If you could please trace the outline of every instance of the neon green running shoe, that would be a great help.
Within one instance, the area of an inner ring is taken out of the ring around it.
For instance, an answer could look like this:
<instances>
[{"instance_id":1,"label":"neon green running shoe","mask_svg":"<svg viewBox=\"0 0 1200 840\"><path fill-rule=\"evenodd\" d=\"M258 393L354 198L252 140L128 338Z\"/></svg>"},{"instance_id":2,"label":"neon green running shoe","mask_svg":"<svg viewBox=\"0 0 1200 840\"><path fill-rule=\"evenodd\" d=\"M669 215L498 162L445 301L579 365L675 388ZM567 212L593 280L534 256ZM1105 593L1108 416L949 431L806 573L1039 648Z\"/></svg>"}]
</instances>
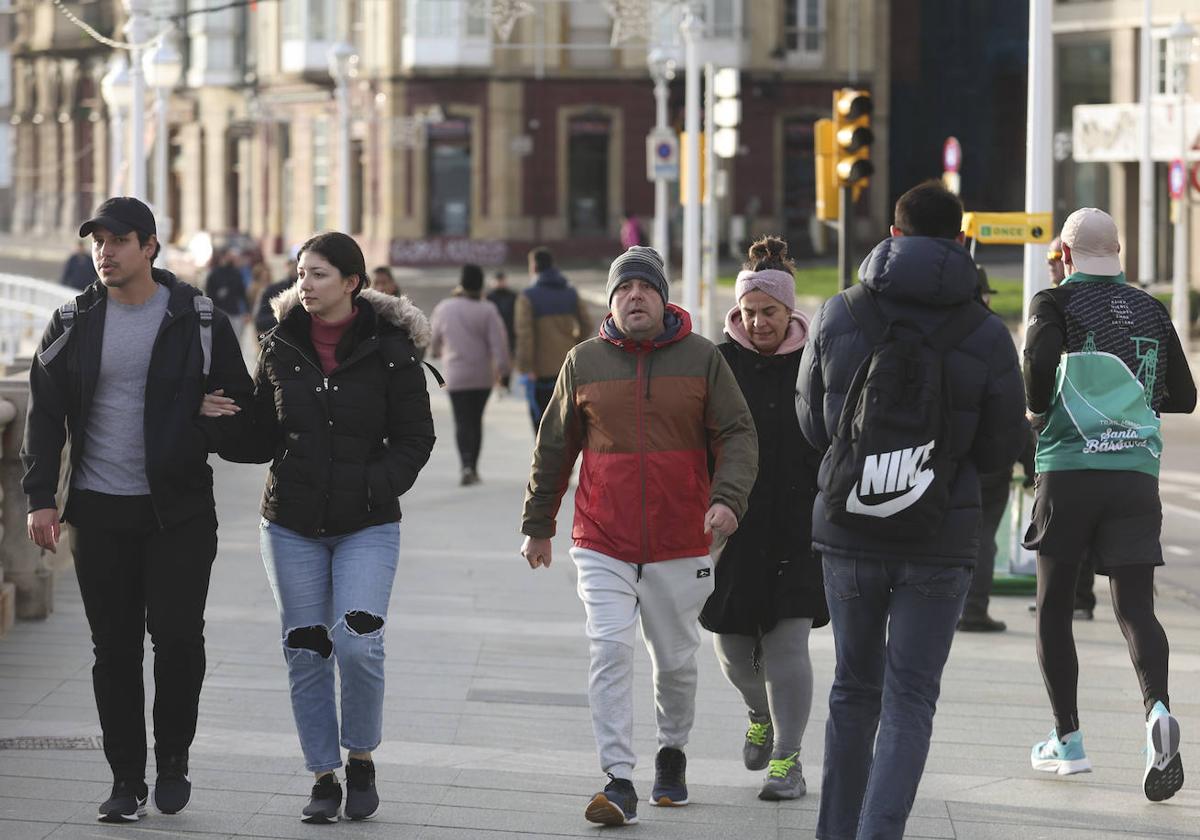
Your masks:
<instances>
[{"instance_id":1,"label":"neon green running shoe","mask_svg":"<svg viewBox=\"0 0 1200 840\"><path fill-rule=\"evenodd\" d=\"M743 758L745 767L749 770L761 770L767 767L773 747L773 729L770 721L758 722L751 720L745 736L745 741L743 749Z\"/></svg>"},{"instance_id":2,"label":"neon green running shoe","mask_svg":"<svg viewBox=\"0 0 1200 840\"><path fill-rule=\"evenodd\" d=\"M768 773L759 795L761 800L772 801L796 799L806 794L806 784L797 752L783 758L770 760Z\"/></svg>"}]
</instances>

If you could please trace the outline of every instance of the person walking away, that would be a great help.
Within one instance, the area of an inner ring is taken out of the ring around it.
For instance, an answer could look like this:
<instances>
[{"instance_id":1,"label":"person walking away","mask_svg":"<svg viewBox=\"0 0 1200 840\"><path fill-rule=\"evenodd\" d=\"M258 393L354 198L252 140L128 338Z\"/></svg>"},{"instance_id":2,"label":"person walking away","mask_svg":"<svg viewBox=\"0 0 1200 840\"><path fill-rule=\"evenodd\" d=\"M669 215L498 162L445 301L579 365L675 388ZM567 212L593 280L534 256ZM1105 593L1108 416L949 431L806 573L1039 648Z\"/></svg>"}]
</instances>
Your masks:
<instances>
[{"instance_id":1,"label":"person walking away","mask_svg":"<svg viewBox=\"0 0 1200 840\"><path fill-rule=\"evenodd\" d=\"M542 246L529 253L529 267L533 283L517 297L514 315L516 342L515 367L520 374L519 381L526 394L535 435L554 389L557 377L569 350L587 337L593 327L584 301L555 266L551 252Z\"/></svg>"},{"instance_id":2,"label":"person walking away","mask_svg":"<svg viewBox=\"0 0 1200 840\"><path fill-rule=\"evenodd\" d=\"M1078 663L1072 629L1072 613L1079 563L1090 554L1098 573L1108 576L1115 615L1124 635L1143 693L1147 758L1142 781L1144 795L1153 802L1171 798L1183 785L1179 721L1171 714L1168 687L1168 639L1154 612L1154 569L1163 564L1160 538L1162 515L1158 478L1163 448L1160 415L1165 412L1192 413L1197 393L1185 354L1165 306L1143 290L1126 282L1121 268L1117 227L1109 215L1098 208L1082 208L1069 215L1061 231L1063 261L1067 275L1060 286L1037 293L1032 302L1024 358L1028 408L1039 437L1036 457L1037 477L1033 513L1024 546L1037 552L1037 651L1056 724L1048 737L1031 749L1032 768L1062 775L1089 771L1092 765L1085 752L1077 703Z\"/></svg>"},{"instance_id":3,"label":"person walking away","mask_svg":"<svg viewBox=\"0 0 1200 840\"><path fill-rule=\"evenodd\" d=\"M964 604L963 614L956 627L961 632L1003 632L1008 628L1005 623L991 617L988 612L991 592L993 586L997 549L997 533L1011 497L1014 471L1011 464L995 472L981 472L979 476L981 501L981 520L980 543L973 574ZM1022 464L1027 487L1032 487L1034 474L1033 459L1036 440L1031 429L1026 428L1024 435L1025 444L1017 460ZM986 271L977 264L979 300L990 309L991 298L995 291L988 282Z\"/></svg>"},{"instance_id":4,"label":"person walking away","mask_svg":"<svg viewBox=\"0 0 1200 840\"><path fill-rule=\"evenodd\" d=\"M461 270L460 283L453 296L440 302L432 311L431 357L445 359L444 371L453 412L461 467L460 484L465 487L479 483L478 464L483 437L482 418L492 387L509 371L510 360L504 329L499 313L493 305L482 299L483 273L479 266L467 263Z\"/></svg>"},{"instance_id":5,"label":"person walking away","mask_svg":"<svg viewBox=\"0 0 1200 840\"><path fill-rule=\"evenodd\" d=\"M113 776L111 795L98 809L103 822L133 822L145 815L147 745L142 668L144 635L149 630L154 652L153 745L157 768L153 803L162 813L177 814L191 799L187 757L196 731L198 703L205 672L204 613L211 567L217 554L217 527L208 447L195 427L205 387L246 400L251 388L235 334L226 316L195 288L152 266L160 246L151 209L133 197L107 199L78 231L88 238L99 279L51 317L30 371L28 419L21 456L25 471L21 484L28 498L28 537L41 548L55 552L61 536L56 497L65 443L70 473L63 514L94 650L92 677L105 754Z\"/></svg>"},{"instance_id":6,"label":"person walking away","mask_svg":"<svg viewBox=\"0 0 1200 840\"><path fill-rule=\"evenodd\" d=\"M731 369L753 415L758 441L757 477L740 527L725 544L716 567L714 591L700 614L700 624L714 633L714 646L724 675L744 699L750 720L743 747L743 762L749 770L769 769L758 798L766 800L796 799L807 792L799 755L811 708L813 676L808 643L810 629L828 624L820 560L812 551L811 526L819 456L800 433L792 399L809 319L795 308L794 266L781 239L766 236L753 243L735 285L737 304L726 316L726 341L717 346Z\"/></svg>"},{"instance_id":7,"label":"person walking away","mask_svg":"<svg viewBox=\"0 0 1200 840\"><path fill-rule=\"evenodd\" d=\"M332 231L311 238L300 248L297 284L273 301L279 325L265 335L256 373L253 402L244 411L220 394L204 399L205 429L213 440L233 443L238 461L271 464L262 503L260 545L266 572L280 612L282 647L289 674L292 709L307 768L316 778L301 821L320 824L338 821L344 794L334 771L342 765L341 748L347 749L345 817L351 820L371 819L380 807L372 753L381 744L384 691L384 634L391 589L399 558L401 512L397 498L409 491L430 455L435 437L425 378L418 353L431 339L428 320L410 301L371 291L363 254L351 236ZM335 674L340 682L340 704L335 694Z\"/></svg>"},{"instance_id":8,"label":"person walking away","mask_svg":"<svg viewBox=\"0 0 1200 840\"><path fill-rule=\"evenodd\" d=\"M228 318L233 326L236 334L240 335L247 310L246 285L241 271L236 264L236 253L227 249L214 257L214 266L207 276L205 284L205 294L212 299L217 309L221 310Z\"/></svg>"},{"instance_id":9,"label":"person walking away","mask_svg":"<svg viewBox=\"0 0 1200 840\"><path fill-rule=\"evenodd\" d=\"M636 759L633 749L633 675L635 627L639 622L653 665L658 749L651 803L663 806L687 805L685 746L693 723L697 675L698 613L713 589L710 541L714 533L728 537L736 530L755 477L757 449L753 420L728 365L710 342L692 333L688 312L668 303L668 286L661 257L651 248L633 247L612 262L606 283L611 307L598 336L569 350L537 437L521 528L526 537L520 551L532 569L550 566L556 514L577 457L583 454L570 553L578 572L577 591L585 606L590 647L589 702L601 769L611 781L587 803L585 819L609 826L637 822L637 797L631 781Z\"/></svg>"},{"instance_id":10,"label":"person walking away","mask_svg":"<svg viewBox=\"0 0 1200 840\"><path fill-rule=\"evenodd\" d=\"M286 264L285 277L268 285L259 296L256 304L255 317L255 329L260 337L274 327L277 323L271 302L296 282L297 264L295 260L289 259Z\"/></svg>"},{"instance_id":11,"label":"person walking away","mask_svg":"<svg viewBox=\"0 0 1200 840\"><path fill-rule=\"evenodd\" d=\"M1021 445L1020 372L1012 339L1001 320L976 301L976 271L962 243L960 201L935 181L909 189L897 202L890 238L875 246L860 268L861 283L825 302L812 321L795 388L801 432L823 456L813 514L814 547L820 552L835 644L836 668L829 703L817 838L901 838L925 765L940 682L979 547L980 511L978 473L998 470L1014 461Z\"/></svg>"},{"instance_id":12,"label":"person walking away","mask_svg":"<svg viewBox=\"0 0 1200 840\"><path fill-rule=\"evenodd\" d=\"M395 297L401 297L401 292L396 282L392 271L390 267L385 265L380 265L373 269L372 273L371 288L383 294Z\"/></svg>"},{"instance_id":13,"label":"person walking away","mask_svg":"<svg viewBox=\"0 0 1200 840\"><path fill-rule=\"evenodd\" d=\"M636 245L644 245L644 234L639 221L633 213L625 213L623 217L623 221L620 232L620 240L623 248L627 249Z\"/></svg>"},{"instance_id":14,"label":"person walking away","mask_svg":"<svg viewBox=\"0 0 1200 840\"><path fill-rule=\"evenodd\" d=\"M499 270L494 273L492 285L487 294L487 300L493 304L499 312L505 328L510 356L515 355L516 339L514 322L517 294L508 287L505 271ZM511 391L511 374L506 374L501 380L501 384L505 391Z\"/></svg>"},{"instance_id":15,"label":"person walking away","mask_svg":"<svg viewBox=\"0 0 1200 840\"><path fill-rule=\"evenodd\" d=\"M89 287L97 278L92 258L88 251L87 243L81 239L76 245L74 250L64 264L60 278L60 284L81 291Z\"/></svg>"}]
</instances>

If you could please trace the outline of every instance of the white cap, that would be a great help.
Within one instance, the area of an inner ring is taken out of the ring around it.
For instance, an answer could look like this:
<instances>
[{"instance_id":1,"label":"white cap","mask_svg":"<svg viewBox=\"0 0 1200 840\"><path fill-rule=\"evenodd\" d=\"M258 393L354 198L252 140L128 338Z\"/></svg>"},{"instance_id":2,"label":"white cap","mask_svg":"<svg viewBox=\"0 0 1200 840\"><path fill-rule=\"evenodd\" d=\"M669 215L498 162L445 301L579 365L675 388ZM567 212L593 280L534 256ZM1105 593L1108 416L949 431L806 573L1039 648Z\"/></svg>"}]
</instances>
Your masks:
<instances>
[{"instance_id":1,"label":"white cap","mask_svg":"<svg viewBox=\"0 0 1200 840\"><path fill-rule=\"evenodd\" d=\"M1114 221L1110 215L1100 209L1089 207L1076 210L1065 221L1060 235L1061 241L1071 250L1071 263L1077 271L1100 276L1112 276L1120 274L1122 270L1119 255L1119 245L1117 229Z\"/></svg>"}]
</instances>

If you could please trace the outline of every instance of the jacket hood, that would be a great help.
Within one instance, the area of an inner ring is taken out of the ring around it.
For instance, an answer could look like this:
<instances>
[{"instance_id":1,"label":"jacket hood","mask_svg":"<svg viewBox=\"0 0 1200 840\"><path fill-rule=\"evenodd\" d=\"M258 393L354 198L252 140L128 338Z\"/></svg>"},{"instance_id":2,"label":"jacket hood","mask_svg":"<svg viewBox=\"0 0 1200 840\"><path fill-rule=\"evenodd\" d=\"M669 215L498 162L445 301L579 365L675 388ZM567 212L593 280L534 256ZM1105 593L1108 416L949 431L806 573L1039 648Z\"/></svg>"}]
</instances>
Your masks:
<instances>
[{"instance_id":1,"label":"jacket hood","mask_svg":"<svg viewBox=\"0 0 1200 840\"><path fill-rule=\"evenodd\" d=\"M664 312L664 332L652 340L640 342L628 338L617 328L611 312L605 316L599 330L599 338L624 349L635 349L639 347L655 349L680 341L692 332L692 326L690 316L687 311L676 305L667 303Z\"/></svg>"},{"instance_id":2,"label":"jacket hood","mask_svg":"<svg viewBox=\"0 0 1200 840\"><path fill-rule=\"evenodd\" d=\"M361 291L356 302L369 304L376 314L384 320L407 332L414 345L419 349L427 348L431 340L431 329L427 316L406 296L394 297L369 288ZM277 320L282 323L293 310L300 305L300 292L298 284L295 284L271 300L271 307Z\"/></svg>"},{"instance_id":3,"label":"jacket hood","mask_svg":"<svg viewBox=\"0 0 1200 840\"><path fill-rule=\"evenodd\" d=\"M903 236L884 239L865 258L858 273L864 285L890 299L911 301L931 306L953 306L972 300L976 294L978 273L973 259L963 246L952 240L930 237Z\"/></svg>"},{"instance_id":4,"label":"jacket hood","mask_svg":"<svg viewBox=\"0 0 1200 840\"><path fill-rule=\"evenodd\" d=\"M772 355L782 356L804 348L807 338L809 320L805 314L798 310L793 310L790 315L787 330L782 342ZM734 306L727 315L724 330L727 335L740 346L757 353L759 352L751 341L742 319L740 307Z\"/></svg>"}]
</instances>

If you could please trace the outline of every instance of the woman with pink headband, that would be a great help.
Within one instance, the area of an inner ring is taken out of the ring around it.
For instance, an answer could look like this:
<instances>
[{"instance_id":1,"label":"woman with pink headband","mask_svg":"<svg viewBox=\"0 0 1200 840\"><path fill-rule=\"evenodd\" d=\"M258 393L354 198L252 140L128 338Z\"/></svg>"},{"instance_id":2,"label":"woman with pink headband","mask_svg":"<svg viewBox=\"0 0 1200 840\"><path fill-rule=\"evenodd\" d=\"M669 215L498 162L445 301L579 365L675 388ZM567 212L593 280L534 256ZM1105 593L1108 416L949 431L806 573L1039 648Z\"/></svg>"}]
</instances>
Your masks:
<instances>
[{"instance_id":1,"label":"woman with pink headband","mask_svg":"<svg viewBox=\"0 0 1200 840\"><path fill-rule=\"evenodd\" d=\"M809 630L829 622L820 563L811 548L811 521L820 457L801 435L794 407L794 389L809 320L795 308L794 265L781 238L763 237L750 246L749 258L736 280L737 305L728 314L725 327L727 339L719 348L735 375L753 415L759 439L759 473L741 526L725 545L716 568L714 592L700 615L701 624L714 633L715 650L725 676L743 696L750 720L742 753L746 768L769 771L758 797L765 800L795 799L807 793L799 753L812 702L812 668L808 650Z\"/></svg>"}]
</instances>

